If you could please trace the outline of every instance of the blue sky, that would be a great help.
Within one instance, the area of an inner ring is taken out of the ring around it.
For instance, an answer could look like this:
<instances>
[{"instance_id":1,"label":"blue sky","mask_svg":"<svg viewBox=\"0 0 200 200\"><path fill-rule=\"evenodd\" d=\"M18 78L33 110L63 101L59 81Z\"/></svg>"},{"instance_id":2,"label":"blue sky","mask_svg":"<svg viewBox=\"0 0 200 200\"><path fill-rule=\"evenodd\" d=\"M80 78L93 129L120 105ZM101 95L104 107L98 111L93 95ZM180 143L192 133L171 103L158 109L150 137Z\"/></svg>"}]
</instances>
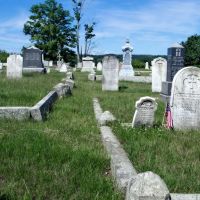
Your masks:
<instances>
[{"instance_id":1,"label":"blue sky","mask_svg":"<svg viewBox=\"0 0 200 200\"><path fill-rule=\"evenodd\" d=\"M96 30L95 31L96 35L94 47L91 52L96 54L113 53L121 53L121 47L127 38L129 38L134 48L134 54L161 54L165 55L167 53L167 49L172 43L177 42L185 41L187 37L193 34L200 34L200 0L86 0L83 22L97 22ZM42 0L0 0L1 5L0 20L0 48L12 52L20 52L23 45L27 46L30 45L29 37L23 34L23 24L27 21L30 14L29 10L32 5L44 1ZM66 9L71 10L72 5L70 0L58 0Z\"/></svg>"}]
</instances>

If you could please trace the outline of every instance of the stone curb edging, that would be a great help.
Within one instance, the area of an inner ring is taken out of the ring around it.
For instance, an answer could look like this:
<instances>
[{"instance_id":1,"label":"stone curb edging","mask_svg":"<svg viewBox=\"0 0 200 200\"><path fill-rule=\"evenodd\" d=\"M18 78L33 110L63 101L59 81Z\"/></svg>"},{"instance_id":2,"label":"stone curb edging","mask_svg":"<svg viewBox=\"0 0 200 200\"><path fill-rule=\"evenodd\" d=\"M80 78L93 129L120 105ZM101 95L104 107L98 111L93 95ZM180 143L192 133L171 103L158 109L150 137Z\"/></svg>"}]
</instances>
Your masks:
<instances>
[{"instance_id":1,"label":"stone curb edging","mask_svg":"<svg viewBox=\"0 0 200 200\"><path fill-rule=\"evenodd\" d=\"M102 140L107 152L111 159L111 171L113 176L116 181L118 188L124 192L126 191L126 188L131 177L137 175L137 173L135 169L133 167L125 152L121 146L117 139L112 132L112 130L107 126L101 126L100 128L101 132Z\"/></svg>"},{"instance_id":2,"label":"stone curb edging","mask_svg":"<svg viewBox=\"0 0 200 200\"><path fill-rule=\"evenodd\" d=\"M65 83L60 83L55 86L52 91L51 91L42 99L36 104L32 107L0 107L0 118L21 120L28 120L31 118L36 121L42 121L46 119L47 115L47 113L51 111L53 105L57 99L62 97L65 96L73 94L71 92L74 86L74 81L66 79L65 78Z\"/></svg>"},{"instance_id":3,"label":"stone curb edging","mask_svg":"<svg viewBox=\"0 0 200 200\"><path fill-rule=\"evenodd\" d=\"M141 198L144 200L200 200L200 194L182 194L170 193L165 183L158 175L151 172L147 172L138 174L129 159L126 153L121 146L117 138L112 132L111 128L107 126L101 126L101 116L103 112L97 98L94 98L93 101L94 113L100 127L101 135L104 146L108 154L111 159L111 167L112 175L116 181L118 188L125 193L126 191L126 200L137 200ZM132 188L132 183L136 185ZM159 193L158 197L156 195ZM134 183L136 179L136 183ZM145 192L145 197L144 195Z\"/></svg>"},{"instance_id":4,"label":"stone curb edging","mask_svg":"<svg viewBox=\"0 0 200 200\"><path fill-rule=\"evenodd\" d=\"M121 146L116 137L112 132L111 128L107 126L101 126L101 116L103 113L97 98L94 98L93 101L95 116L97 120L100 127L101 135L103 143L111 160L111 168L112 174L114 178L116 181L118 188L124 192L125 192L129 179L133 176L137 174L136 170L133 167L126 153Z\"/></svg>"}]
</instances>

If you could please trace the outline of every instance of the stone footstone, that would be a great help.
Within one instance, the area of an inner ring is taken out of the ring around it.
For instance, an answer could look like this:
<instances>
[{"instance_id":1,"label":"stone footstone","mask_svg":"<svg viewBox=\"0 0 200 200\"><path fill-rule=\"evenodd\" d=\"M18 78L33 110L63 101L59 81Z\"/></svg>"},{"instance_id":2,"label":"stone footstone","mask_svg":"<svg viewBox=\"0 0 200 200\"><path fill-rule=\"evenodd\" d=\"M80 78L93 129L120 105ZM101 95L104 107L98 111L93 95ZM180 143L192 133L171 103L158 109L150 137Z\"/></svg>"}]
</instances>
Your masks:
<instances>
[{"instance_id":1,"label":"stone footstone","mask_svg":"<svg viewBox=\"0 0 200 200\"><path fill-rule=\"evenodd\" d=\"M126 198L126 200L170 200L169 190L168 189L165 183L158 175L153 173L154 172L144 172L146 173L141 173L137 175L132 177L129 182L127 189Z\"/></svg>"}]
</instances>

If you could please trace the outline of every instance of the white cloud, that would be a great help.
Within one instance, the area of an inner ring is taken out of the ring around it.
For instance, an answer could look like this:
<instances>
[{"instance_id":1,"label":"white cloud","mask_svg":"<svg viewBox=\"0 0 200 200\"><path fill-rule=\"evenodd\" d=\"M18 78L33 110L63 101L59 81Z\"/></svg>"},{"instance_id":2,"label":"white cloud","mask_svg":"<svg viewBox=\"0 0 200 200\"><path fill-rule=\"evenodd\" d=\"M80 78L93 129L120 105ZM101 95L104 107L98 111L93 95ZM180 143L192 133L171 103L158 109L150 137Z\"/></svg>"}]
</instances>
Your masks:
<instances>
[{"instance_id":1,"label":"white cloud","mask_svg":"<svg viewBox=\"0 0 200 200\"><path fill-rule=\"evenodd\" d=\"M182 36L193 34L198 32L198 27L200 27L200 3L196 1L192 1L186 0L184 2L179 0L171 1L162 1L154 0L151 4L146 7L144 6L137 10L135 10L134 6L129 8L128 10L116 8L99 10L97 18L98 18L100 29L103 30L101 35L101 31L100 31L97 37L102 35L105 33L110 37L122 36L126 36L131 34L135 34L147 32L155 33L155 36L166 34L174 34ZM152 39L151 37L148 39Z\"/></svg>"}]
</instances>

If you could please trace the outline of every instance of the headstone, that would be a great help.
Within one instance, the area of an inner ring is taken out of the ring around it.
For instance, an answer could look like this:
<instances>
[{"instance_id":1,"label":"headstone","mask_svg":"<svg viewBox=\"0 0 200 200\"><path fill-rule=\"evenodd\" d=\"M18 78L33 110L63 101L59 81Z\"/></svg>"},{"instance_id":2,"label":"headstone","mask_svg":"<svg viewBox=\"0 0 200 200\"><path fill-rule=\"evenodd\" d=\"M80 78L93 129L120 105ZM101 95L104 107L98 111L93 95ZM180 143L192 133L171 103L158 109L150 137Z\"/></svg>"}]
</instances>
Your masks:
<instances>
[{"instance_id":1,"label":"headstone","mask_svg":"<svg viewBox=\"0 0 200 200\"><path fill-rule=\"evenodd\" d=\"M7 77L11 79L16 79L14 78L18 79L22 77L22 69L23 57L22 59L21 55L10 55L7 59Z\"/></svg>"},{"instance_id":2,"label":"headstone","mask_svg":"<svg viewBox=\"0 0 200 200\"><path fill-rule=\"evenodd\" d=\"M96 74L95 73L91 73L89 74L88 75L88 80L95 81L96 79Z\"/></svg>"},{"instance_id":3,"label":"headstone","mask_svg":"<svg viewBox=\"0 0 200 200\"><path fill-rule=\"evenodd\" d=\"M97 71L102 71L102 63L100 62L98 62L97 67Z\"/></svg>"},{"instance_id":4,"label":"headstone","mask_svg":"<svg viewBox=\"0 0 200 200\"><path fill-rule=\"evenodd\" d=\"M63 63L62 61L57 61L57 69L60 69Z\"/></svg>"},{"instance_id":5,"label":"headstone","mask_svg":"<svg viewBox=\"0 0 200 200\"><path fill-rule=\"evenodd\" d=\"M143 97L138 100L135 105L136 110L133 118L132 127L143 126L141 125L148 126L152 126L154 122L154 116L155 112L157 109L157 104L154 98L153 98L146 96L148 97Z\"/></svg>"},{"instance_id":6,"label":"headstone","mask_svg":"<svg viewBox=\"0 0 200 200\"><path fill-rule=\"evenodd\" d=\"M167 73L166 82L165 80L162 84L162 90L161 95L162 99L168 102L171 94L172 81L175 75L178 71L184 67L184 47L181 45L177 43L175 43L169 48L168 49L167 67Z\"/></svg>"},{"instance_id":7,"label":"headstone","mask_svg":"<svg viewBox=\"0 0 200 200\"><path fill-rule=\"evenodd\" d=\"M49 61L49 67L53 67L53 61Z\"/></svg>"},{"instance_id":8,"label":"headstone","mask_svg":"<svg viewBox=\"0 0 200 200\"><path fill-rule=\"evenodd\" d=\"M200 129L200 69L196 67L187 67L182 69L175 75L175 76L173 80L172 87L171 99L170 104L171 108L174 127L176 129L184 130L187 129Z\"/></svg>"},{"instance_id":9,"label":"headstone","mask_svg":"<svg viewBox=\"0 0 200 200\"><path fill-rule=\"evenodd\" d=\"M118 91L119 87L118 85L119 81L119 74L118 76L119 68L119 60L114 56L106 56L105 58L104 56L103 62L102 75L103 73L102 84L102 90L105 91Z\"/></svg>"},{"instance_id":10,"label":"headstone","mask_svg":"<svg viewBox=\"0 0 200 200\"><path fill-rule=\"evenodd\" d=\"M152 92L161 92L162 90L162 82L166 81L167 71L167 63L166 59L159 57L153 60L151 64L152 64Z\"/></svg>"},{"instance_id":11,"label":"headstone","mask_svg":"<svg viewBox=\"0 0 200 200\"><path fill-rule=\"evenodd\" d=\"M25 49L24 48L23 57L23 68L44 68L44 66L42 60L43 51L33 46Z\"/></svg>"},{"instance_id":12,"label":"headstone","mask_svg":"<svg viewBox=\"0 0 200 200\"><path fill-rule=\"evenodd\" d=\"M60 72L67 72L69 65L68 63L63 63L60 68L59 71Z\"/></svg>"},{"instance_id":13,"label":"headstone","mask_svg":"<svg viewBox=\"0 0 200 200\"><path fill-rule=\"evenodd\" d=\"M95 65L93 61L93 58L91 57L86 57L82 59L82 67L81 72L94 72L94 69Z\"/></svg>"},{"instance_id":14,"label":"headstone","mask_svg":"<svg viewBox=\"0 0 200 200\"><path fill-rule=\"evenodd\" d=\"M4 69L3 68L3 63L0 63L0 70Z\"/></svg>"},{"instance_id":15,"label":"headstone","mask_svg":"<svg viewBox=\"0 0 200 200\"><path fill-rule=\"evenodd\" d=\"M43 60L43 64L45 67L49 67L49 61Z\"/></svg>"},{"instance_id":16,"label":"headstone","mask_svg":"<svg viewBox=\"0 0 200 200\"><path fill-rule=\"evenodd\" d=\"M120 69L119 75L119 79L122 80L126 80L127 77L133 77L134 75L134 71L132 65L132 54L133 48L130 44L129 40L127 40L125 46L122 47L123 55L123 63Z\"/></svg>"},{"instance_id":17,"label":"headstone","mask_svg":"<svg viewBox=\"0 0 200 200\"><path fill-rule=\"evenodd\" d=\"M149 63L147 61L145 64L145 69L148 70L149 70Z\"/></svg>"}]
</instances>

